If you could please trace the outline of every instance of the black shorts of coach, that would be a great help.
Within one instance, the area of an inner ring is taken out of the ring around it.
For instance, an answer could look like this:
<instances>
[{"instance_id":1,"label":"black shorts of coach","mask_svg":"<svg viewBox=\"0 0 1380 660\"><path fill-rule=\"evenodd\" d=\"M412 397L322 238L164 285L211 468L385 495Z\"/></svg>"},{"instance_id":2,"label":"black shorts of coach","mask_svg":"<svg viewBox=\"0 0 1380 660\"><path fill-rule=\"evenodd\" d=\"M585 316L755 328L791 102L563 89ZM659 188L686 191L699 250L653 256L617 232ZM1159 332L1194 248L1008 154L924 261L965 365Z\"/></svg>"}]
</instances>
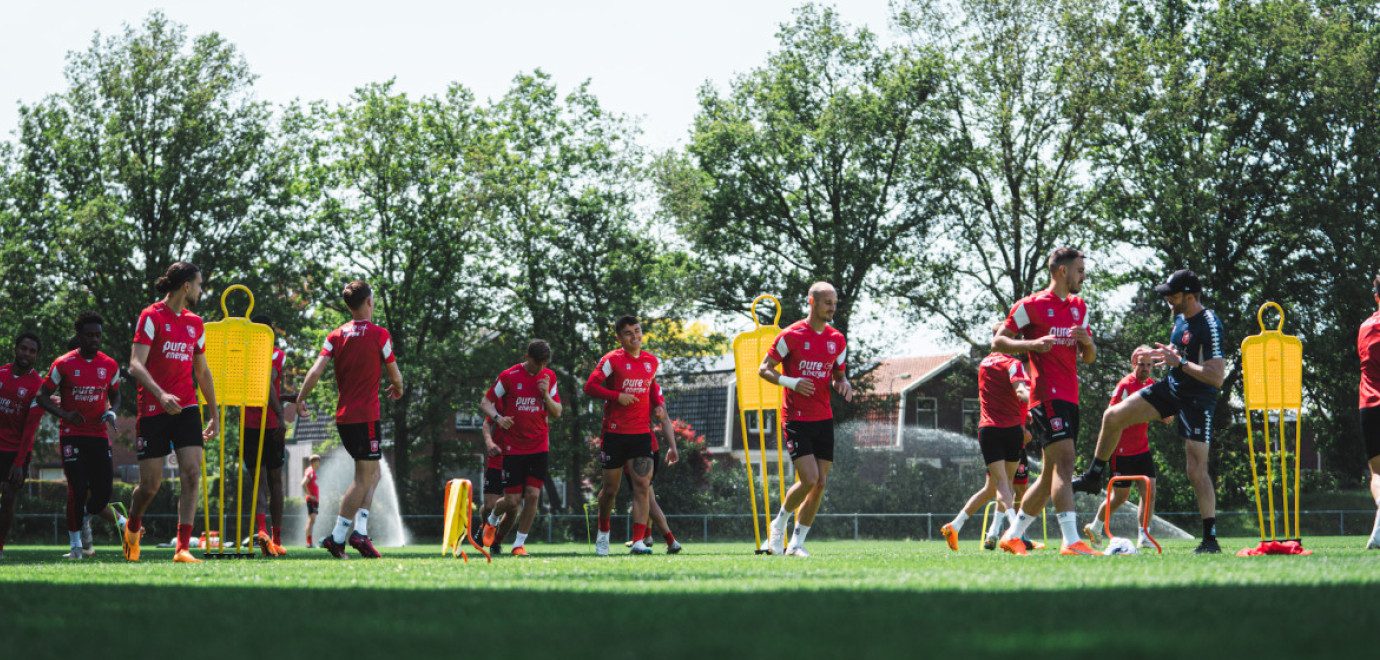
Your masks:
<instances>
[{"instance_id":1,"label":"black shorts of coach","mask_svg":"<svg viewBox=\"0 0 1380 660\"><path fill-rule=\"evenodd\" d=\"M1024 429L1022 425L1007 427L981 426L978 430L978 440L984 464L989 465L995 462L1018 462L1023 454L1024 436Z\"/></svg>"},{"instance_id":2,"label":"black shorts of coach","mask_svg":"<svg viewBox=\"0 0 1380 660\"><path fill-rule=\"evenodd\" d=\"M343 445L351 457L357 461L379 461L382 457L380 439L377 431L378 421L365 422L342 424L337 422L337 429Z\"/></svg>"},{"instance_id":3,"label":"black shorts of coach","mask_svg":"<svg viewBox=\"0 0 1380 660\"><path fill-rule=\"evenodd\" d=\"M787 451L793 461L812 454L817 460L834 461L835 449L834 424L832 419L821 420L807 421L794 420L785 422L785 435Z\"/></svg>"},{"instance_id":4,"label":"black shorts of coach","mask_svg":"<svg viewBox=\"0 0 1380 660\"><path fill-rule=\"evenodd\" d=\"M203 442L200 411L198 406L187 406L179 413L174 415L165 413L139 418L137 422L135 446L140 460L162 458L177 450L193 447L203 447Z\"/></svg>"},{"instance_id":5,"label":"black shorts of coach","mask_svg":"<svg viewBox=\"0 0 1380 660\"><path fill-rule=\"evenodd\" d=\"M1161 418L1174 416L1178 435L1187 440L1210 444L1214 435L1212 411L1215 403L1178 397L1172 390L1167 379L1155 383L1141 390L1137 393L1153 406Z\"/></svg>"},{"instance_id":6,"label":"black shorts of coach","mask_svg":"<svg viewBox=\"0 0 1380 660\"><path fill-rule=\"evenodd\" d=\"M1364 442L1367 460L1380 456L1380 407L1359 408L1361 434Z\"/></svg>"},{"instance_id":7,"label":"black shorts of coach","mask_svg":"<svg viewBox=\"0 0 1380 660\"><path fill-rule=\"evenodd\" d=\"M504 494L515 494L522 493L525 487L530 487L540 489L549 478L548 473L548 464L549 452L540 452L531 454L505 454L503 458L502 483Z\"/></svg>"},{"instance_id":8,"label":"black shorts of coach","mask_svg":"<svg viewBox=\"0 0 1380 660\"><path fill-rule=\"evenodd\" d=\"M1153 452L1148 451L1137 454L1125 455L1114 455L1110 463L1113 477L1128 476L1145 476L1151 479L1156 479L1156 467L1153 457ZM1113 484L1118 488L1128 488L1133 484L1129 480Z\"/></svg>"},{"instance_id":9,"label":"black shorts of coach","mask_svg":"<svg viewBox=\"0 0 1380 660\"><path fill-rule=\"evenodd\" d=\"M503 495L503 469L500 467L485 467L484 480L482 492L487 495Z\"/></svg>"},{"instance_id":10,"label":"black shorts of coach","mask_svg":"<svg viewBox=\"0 0 1380 660\"><path fill-rule=\"evenodd\" d=\"M1054 399L1042 403L1031 408L1029 412L1035 431L1034 435L1041 449L1063 440L1076 440L1080 426L1078 405L1072 402Z\"/></svg>"},{"instance_id":11,"label":"black shorts of coach","mask_svg":"<svg viewBox=\"0 0 1380 660\"><path fill-rule=\"evenodd\" d=\"M600 456L602 468L606 470L622 469L628 460L645 457L650 458L654 457L652 450L652 436L650 432L638 434L622 434L605 432L602 437Z\"/></svg>"},{"instance_id":12,"label":"black shorts of coach","mask_svg":"<svg viewBox=\"0 0 1380 660\"><path fill-rule=\"evenodd\" d=\"M280 426L264 430L264 440L262 452L263 465L270 470L278 470L282 468L285 462L285 429ZM244 444L243 448L245 465L251 473L255 470L258 461L260 429L253 427L245 427L244 432Z\"/></svg>"}]
</instances>

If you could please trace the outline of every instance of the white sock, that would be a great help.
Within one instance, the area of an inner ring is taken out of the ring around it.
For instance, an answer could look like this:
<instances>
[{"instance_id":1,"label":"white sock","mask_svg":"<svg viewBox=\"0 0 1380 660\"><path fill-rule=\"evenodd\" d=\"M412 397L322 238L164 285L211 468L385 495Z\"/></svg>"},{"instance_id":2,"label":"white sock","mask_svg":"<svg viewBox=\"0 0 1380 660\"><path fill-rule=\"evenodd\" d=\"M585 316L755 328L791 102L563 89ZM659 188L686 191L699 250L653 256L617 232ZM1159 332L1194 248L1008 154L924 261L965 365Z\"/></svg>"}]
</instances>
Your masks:
<instances>
[{"instance_id":1,"label":"white sock","mask_svg":"<svg viewBox=\"0 0 1380 660\"><path fill-rule=\"evenodd\" d=\"M525 541L528 535L527 533L518 532L516 535L516 539L513 548L525 546Z\"/></svg>"},{"instance_id":2,"label":"white sock","mask_svg":"<svg viewBox=\"0 0 1380 660\"><path fill-rule=\"evenodd\" d=\"M497 515L496 510L491 512L487 520L489 525L496 527L501 523L501 517Z\"/></svg>"},{"instance_id":3,"label":"white sock","mask_svg":"<svg viewBox=\"0 0 1380 660\"><path fill-rule=\"evenodd\" d=\"M794 530L790 543L790 547L802 547L810 530L810 526L807 526L797 523Z\"/></svg>"},{"instance_id":4,"label":"white sock","mask_svg":"<svg viewBox=\"0 0 1380 660\"><path fill-rule=\"evenodd\" d=\"M127 523L127 519L125 516L117 514L116 517L116 523L118 528L122 530L126 527Z\"/></svg>"},{"instance_id":5,"label":"white sock","mask_svg":"<svg viewBox=\"0 0 1380 660\"><path fill-rule=\"evenodd\" d=\"M610 535L610 531L598 531L597 534L598 538L602 540L607 540Z\"/></svg>"},{"instance_id":6,"label":"white sock","mask_svg":"<svg viewBox=\"0 0 1380 660\"><path fill-rule=\"evenodd\" d=\"M337 522L331 536L335 543L344 543L346 539L352 523L351 519L340 516L337 516Z\"/></svg>"},{"instance_id":7,"label":"white sock","mask_svg":"<svg viewBox=\"0 0 1380 660\"><path fill-rule=\"evenodd\" d=\"M791 514L791 511L787 510L783 505L777 516L772 522L772 526L779 531L784 531L788 525Z\"/></svg>"},{"instance_id":8,"label":"white sock","mask_svg":"<svg viewBox=\"0 0 1380 660\"><path fill-rule=\"evenodd\" d=\"M1006 509L1005 514L1007 521L1011 526L1015 525L1018 517L1019 509L1016 508Z\"/></svg>"},{"instance_id":9,"label":"white sock","mask_svg":"<svg viewBox=\"0 0 1380 660\"><path fill-rule=\"evenodd\" d=\"M966 522L971 516L964 511L960 511L951 522L950 525L954 532L958 533Z\"/></svg>"},{"instance_id":10,"label":"white sock","mask_svg":"<svg viewBox=\"0 0 1380 660\"><path fill-rule=\"evenodd\" d=\"M1103 522L1100 518L1095 516L1090 525L1092 529L1097 530L1101 530L1103 527Z\"/></svg>"},{"instance_id":11,"label":"white sock","mask_svg":"<svg viewBox=\"0 0 1380 660\"><path fill-rule=\"evenodd\" d=\"M69 532L71 548L82 548L81 530Z\"/></svg>"},{"instance_id":12,"label":"white sock","mask_svg":"<svg viewBox=\"0 0 1380 660\"><path fill-rule=\"evenodd\" d=\"M1063 512L1056 514L1063 539L1063 545L1071 545L1081 540L1078 531L1076 523L1076 513L1072 511Z\"/></svg>"},{"instance_id":13,"label":"white sock","mask_svg":"<svg viewBox=\"0 0 1380 660\"><path fill-rule=\"evenodd\" d=\"M362 508L358 510L354 520L355 531L362 535L366 536L368 535L367 526L369 514L368 510Z\"/></svg>"},{"instance_id":14,"label":"white sock","mask_svg":"<svg viewBox=\"0 0 1380 660\"><path fill-rule=\"evenodd\" d=\"M1038 517L1032 516L1022 511L1020 511L1015 522L1002 538L1005 540L1013 539L1022 537L1028 528Z\"/></svg>"},{"instance_id":15,"label":"white sock","mask_svg":"<svg viewBox=\"0 0 1380 660\"><path fill-rule=\"evenodd\" d=\"M996 538L1000 535L1001 529L1007 517L1003 514L999 514L994 516L986 534L986 538Z\"/></svg>"}]
</instances>

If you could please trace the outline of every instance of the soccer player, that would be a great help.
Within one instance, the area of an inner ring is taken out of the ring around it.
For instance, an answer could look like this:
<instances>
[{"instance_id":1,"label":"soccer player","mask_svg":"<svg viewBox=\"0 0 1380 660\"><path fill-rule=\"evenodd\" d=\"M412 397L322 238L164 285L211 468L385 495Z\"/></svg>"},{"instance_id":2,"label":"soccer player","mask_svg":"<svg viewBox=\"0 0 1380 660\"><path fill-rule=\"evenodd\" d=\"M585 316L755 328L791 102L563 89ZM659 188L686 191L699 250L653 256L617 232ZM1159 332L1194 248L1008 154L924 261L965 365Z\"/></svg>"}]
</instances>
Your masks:
<instances>
[{"instance_id":1,"label":"soccer player","mask_svg":"<svg viewBox=\"0 0 1380 660\"><path fill-rule=\"evenodd\" d=\"M1174 323L1169 345L1159 344L1148 353L1156 366L1163 365L1171 368L1165 380L1154 383L1105 411L1092 466L1073 484L1077 491L1095 493L1102 491L1107 466L1125 427L1175 415L1179 434L1185 441L1186 471L1196 493L1203 525L1203 538L1194 554L1215 554L1221 551L1215 535L1215 495L1208 469L1209 448L1214 434L1214 416L1219 390L1226 376L1223 326L1213 311L1200 304L1202 288L1196 273L1189 270L1178 270L1154 289L1171 307Z\"/></svg>"},{"instance_id":2,"label":"soccer player","mask_svg":"<svg viewBox=\"0 0 1380 660\"><path fill-rule=\"evenodd\" d=\"M596 555L608 556L611 514L625 469L633 486L632 511L632 537L635 541L630 551L634 555L650 554L652 550L643 543L649 513L650 479L655 463L652 452L651 415L651 391L660 362L650 351L644 350L640 320L628 314L615 321L615 334L621 347L604 355L586 381L584 394L605 401L601 445L602 484L598 495L599 511Z\"/></svg>"},{"instance_id":3,"label":"soccer player","mask_svg":"<svg viewBox=\"0 0 1380 660\"><path fill-rule=\"evenodd\" d=\"M768 544L771 554L810 557L803 545L819 508L834 456L835 443L830 386L847 399L851 399L852 389L846 375L846 340L842 334L830 325L837 307L837 294L833 285L817 281L808 291L809 318L794 323L778 334L759 368L759 377L787 389L780 413L784 422L786 442L798 479L788 491L777 516L770 524ZM784 542L790 516L797 508L796 525L788 548Z\"/></svg>"},{"instance_id":4,"label":"soccer player","mask_svg":"<svg viewBox=\"0 0 1380 660\"><path fill-rule=\"evenodd\" d=\"M1359 390L1359 406L1360 428L1370 471L1370 491L1378 506L1372 532L1366 544L1366 550L1380 550L1380 310L1363 321L1359 329L1357 344L1361 375ZM1373 279L1372 293L1376 303L1380 306L1380 275Z\"/></svg>"},{"instance_id":5,"label":"soccer player","mask_svg":"<svg viewBox=\"0 0 1380 660\"><path fill-rule=\"evenodd\" d=\"M156 281L156 289L165 297L142 311L135 329L129 371L138 383L138 418L136 434L140 480L132 495L129 518L122 534L125 558L131 562L139 559L142 516L160 488L166 455L176 452L180 485L175 563L201 563L188 551L198 502L204 441L218 433L218 414L211 413L203 430L196 394L199 388L211 412L217 410L214 386L205 355L205 338L202 318L190 311L202 294L202 274L193 263L176 262Z\"/></svg>"},{"instance_id":6,"label":"soccer player","mask_svg":"<svg viewBox=\"0 0 1380 660\"><path fill-rule=\"evenodd\" d=\"M493 435L493 421L486 416L481 423L481 434L486 448L486 464L482 489L483 497L479 518L481 525L473 530L474 542L478 544L483 542L483 524L503 497L503 450L495 441ZM506 538L517 517L513 512L503 515L493 542L489 547L491 555L502 555L502 539Z\"/></svg>"},{"instance_id":7,"label":"soccer player","mask_svg":"<svg viewBox=\"0 0 1380 660\"><path fill-rule=\"evenodd\" d=\"M656 498L655 489L652 482L659 470L660 459L656 431L661 431L667 444L666 462L668 466L676 464L679 459L678 450L675 440L673 423L666 413L663 395L659 384L653 384L653 414L656 421L652 430L652 446L654 465L649 483L649 520L643 541L649 548L653 542L652 529L653 525L661 532L667 545L667 554L677 554L683 549L670 529L669 524ZM630 547L637 541L631 538L624 546Z\"/></svg>"},{"instance_id":8,"label":"soccer player","mask_svg":"<svg viewBox=\"0 0 1380 660\"><path fill-rule=\"evenodd\" d=\"M548 343L539 339L529 343L524 361L502 372L481 400L479 406L484 415L499 427L497 440L502 450L504 498L496 504L483 526L483 545L493 546L502 516L522 506L517 535L511 554L515 556L529 556L525 544L537 511L541 490L548 478L549 446L548 417L558 418L562 412L555 373L548 368L553 354Z\"/></svg>"},{"instance_id":9,"label":"soccer player","mask_svg":"<svg viewBox=\"0 0 1380 660\"><path fill-rule=\"evenodd\" d=\"M35 436L43 409L34 405L44 378L33 368L41 349L41 341L35 333L23 332L14 339L13 362L0 367L0 478L3 482L0 486L0 558L14 518L25 481Z\"/></svg>"},{"instance_id":10,"label":"soccer player","mask_svg":"<svg viewBox=\"0 0 1380 660\"><path fill-rule=\"evenodd\" d=\"M321 544L334 558L345 559L346 540L363 558L377 558L381 556L373 545L367 530L369 509L375 489L381 477L379 462L382 456L378 425L380 414L379 386L385 367L390 383L385 392L395 401L403 395L402 375L397 365L388 331L371 322L375 306L371 288L366 282L358 280L349 283L341 293L353 319L330 333L317 360L307 374L297 396L297 415L307 415L306 399L328 367L332 362L339 395L335 419L342 443L354 461L354 479L343 495L334 531Z\"/></svg>"},{"instance_id":11,"label":"soccer player","mask_svg":"<svg viewBox=\"0 0 1380 660\"><path fill-rule=\"evenodd\" d=\"M286 556L286 551L281 544L281 531L284 502L284 486L282 468L285 461L285 430L280 423L283 413L281 398L282 376L285 354L275 346L272 350L271 362L272 366L267 416L261 407L248 407L245 411L243 439L244 464L251 475L259 470L259 445L261 429L263 434L262 465L259 488L258 511L256 515L257 530L253 539L265 556ZM271 318L266 315L255 315L252 321L272 328ZM267 528L266 512L272 517L271 537Z\"/></svg>"},{"instance_id":12,"label":"soccer player","mask_svg":"<svg viewBox=\"0 0 1380 660\"><path fill-rule=\"evenodd\" d=\"M313 530L319 510L319 487L317 481L317 475L321 462L321 456L313 453L309 458L309 465L304 471L301 487L304 493L304 497L307 513L307 519L305 535L306 547L313 548Z\"/></svg>"},{"instance_id":13,"label":"soccer player","mask_svg":"<svg viewBox=\"0 0 1380 660\"><path fill-rule=\"evenodd\" d=\"M1079 426L1077 362L1092 363L1096 356L1096 347L1090 331L1087 305L1077 295L1085 279L1084 255L1076 249L1062 247L1051 251L1047 264L1051 280L1049 288L1018 300L992 343L992 350L1009 354L1029 353L1031 377L1030 414L1043 455L1045 469L1025 495L1015 523L1003 536L999 547L1018 555L1028 554L1026 546L1020 539L1048 502L1053 499L1062 537L1061 555L1089 555L1097 553L1080 539L1071 486L1075 456L1074 445Z\"/></svg>"},{"instance_id":14,"label":"soccer player","mask_svg":"<svg viewBox=\"0 0 1380 660\"><path fill-rule=\"evenodd\" d=\"M103 335L103 319L98 313L88 311L80 314L74 324L81 347L58 357L52 365L35 401L37 405L60 419L59 440L64 472L68 485L67 521L71 547L68 558L77 559L94 554L91 540L90 517L96 515L119 527L126 521L117 519L109 505L113 484L113 463L107 426L114 431L115 413L120 401L118 363L99 350ZM60 395L61 406L54 404L50 397L56 390Z\"/></svg>"},{"instance_id":15,"label":"soccer player","mask_svg":"<svg viewBox=\"0 0 1380 660\"><path fill-rule=\"evenodd\" d=\"M1020 360L1002 353L992 353L980 362L978 379L980 412L978 442L987 470L985 486L972 496L965 507L952 521L941 528L941 532L951 550L958 551L957 537L967 519L977 512L990 498L993 490L1009 521L1014 525L1017 518L1011 481L1024 450L1026 407L1029 400L1029 382Z\"/></svg>"},{"instance_id":16,"label":"soccer player","mask_svg":"<svg viewBox=\"0 0 1380 660\"><path fill-rule=\"evenodd\" d=\"M1142 483L1137 483L1143 510L1153 514L1153 485L1156 478L1156 467L1148 442L1148 422L1127 426L1122 432L1110 465L1113 476L1145 476L1150 479L1151 489ZM1141 345L1132 354L1133 372L1124 377L1117 385L1110 403L1112 407L1155 382L1151 377L1152 361L1149 346ZM1106 500L1102 500L1092 522L1083 527L1093 545L1098 544L1104 516L1109 519L1121 505L1127 501L1130 493L1130 483L1118 482L1113 490L1110 507ZM1145 537L1144 530L1138 529L1138 546L1150 547L1150 541ZM1166 423L1172 420L1165 418Z\"/></svg>"}]
</instances>

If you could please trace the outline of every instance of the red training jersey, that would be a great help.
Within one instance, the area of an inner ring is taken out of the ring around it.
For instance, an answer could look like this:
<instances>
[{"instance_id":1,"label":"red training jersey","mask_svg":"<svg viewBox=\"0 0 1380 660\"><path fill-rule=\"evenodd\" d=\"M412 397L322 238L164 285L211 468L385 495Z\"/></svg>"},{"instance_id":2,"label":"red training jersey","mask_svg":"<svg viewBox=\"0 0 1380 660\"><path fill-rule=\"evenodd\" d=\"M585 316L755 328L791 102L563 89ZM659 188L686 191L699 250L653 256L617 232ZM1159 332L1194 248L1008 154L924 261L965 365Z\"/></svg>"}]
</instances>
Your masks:
<instances>
[{"instance_id":1,"label":"red training jersey","mask_svg":"<svg viewBox=\"0 0 1380 660\"><path fill-rule=\"evenodd\" d=\"M1360 326L1357 344L1360 361L1361 379L1359 393L1359 408L1370 408L1380 406L1380 312L1376 312Z\"/></svg>"},{"instance_id":2,"label":"red training jersey","mask_svg":"<svg viewBox=\"0 0 1380 660\"><path fill-rule=\"evenodd\" d=\"M1030 384L1020 359L1005 354L991 353L980 362L978 379L980 411L980 427L1006 428L1024 425L1026 416L1026 404L1017 395L1016 386L1021 383Z\"/></svg>"},{"instance_id":3,"label":"red training jersey","mask_svg":"<svg viewBox=\"0 0 1380 660\"><path fill-rule=\"evenodd\" d=\"M526 455L549 451L548 414L539 383L544 378L547 382L547 390L554 401L560 402L556 376L552 370L544 368L536 375L529 374L524 363L520 363L501 373L485 395L503 415L513 419L513 427L505 429L495 424L495 441L506 455Z\"/></svg>"},{"instance_id":4,"label":"red training jersey","mask_svg":"<svg viewBox=\"0 0 1380 660\"><path fill-rule=\"evenodd\" d=\"M622 434L638 434L647 432L650 427L651 399L650 394L660 362L650 351L642 350L634 357L619 347L603 356L587 380L584 391L588 395L605 401L604 408L603 431ZM618 395L623 393L635 395L638 399L633 403L625 406L618 403Z\"/></svg>"},{"instance_id":5,"label":"red training jersey","mask_svg":"<svg viewBox=\"0 0 1380 660\"><path fill-rule=\"evenodd\" d=\"M43 412L34 402L43 383L43 377L35 370L29 369L27 373L18 373L12 363L0 367L0 451L17 451L16 465L22 465L32 448L36 431ZM8 474L0 477L8 479Z\"/></svg>"},{"instance_id":6,"label":"red training jersey","mask_svg":"<svg viewBox=\"0 0 1380 660\"><path fill-rule=\"evenodd\" d=\"M832 419L830 385L833 370L845 370L846 358L846 342L844 336L830 325L820 332L813 331L807 320L799 320L778 333L768 355L781 364L781 372L784 376L811 380L814 384L814 393L807 397L787 388L782 408L782 421L812 421Z\"/></svg>"},{"instance_id":7,"label":"red training jersey","mask_svg":"<svg viewBox=\"0 0 1380 660\"><path fill-rule=\"evenodd\" d=\"M1123 430L1116 451L1116 455L1136 455L1149 451L1148 440L1148 422L1130 426ZM1137 380L1134 374L1128 374L1118 383L1110 404L1115 405L1155 382L1153 378L1148 378L1143 381Z\"/></svg>"},{"instance_id":8,"label":"red training jersey","mask_svg":"<svg viewBox=\"0 0 1380 660\"><path fill-rule=\"evenodd\" d=\"M1048 289L1026 297L1017 302L1005 321L1004 328L1024 339L1038 339L1045 336L1054 336L1057 342L1048 353L1029 352L1032 386L1030 406L1034 406L1052 400L1062 400L1077 404L1079 400L1079 385L1077 375L1078 354L1076 344L1071 334L1075 327L1082 326L1091 334L1086 303L1073 294L1061 300Z\"/></svg>"},{"instance_id":9,"label":"red training jersey","mask_svg":"<svg viewBox=\"0 0 1380 660\"><path fill-rule=\"evenodd\" d=\"M87 421L77 424L70 424L64 420L60 421L60 435L108 438L107 427L100 420L108 409L108 391L119 386L119 372L118 363L100 351L90 360L83 358L78 350L73 350L61 356L55 360L43 384L60 394L62 411L77 411Z\"/></svg>"},{"instance_id":10,"label":"red training jersey","mask_svg":"<svg viewBox=\"0 0 1380 660\"><path fill-rule=\"evenodd\" d=\"M182 408L197 405L196 391L193 376L193 356L205 353L205 338L203 320L185 308L180 314L174 314L166 304L160 301L144 309L137 322L134 343L151 346L145 365L154 382L165 391L176 396ZM152 392L146 391L141 382L138 388L138 416L143 417L154 416L165 412Z\"/></svg>"},{"instance_id":11,"label":"red training jersey","mask_svg":"<svg viewBox=\"0 0 1380 660\"><path fill-rule=\"evenodd\" d=\"M390 336L387 330L367 320L354 320L339 327L328 335L320 355L332 358L338 391L336 422L342 424L372 422L380 419L379 384L382 376L383 364L395 362Z\"/></svg>"},{"instance_id":12,"label":"red training jersey","mask_svg":"<svg viewBox=\"0 0 1380 660\"><path fill-rule=\"evenodd\" d=\"M245 419L244 426L252 428L259 428L265 411L267 412L267 424L262 428L271 429L276 429L280 423L278 417L271 408L247 407L245 413ZM272 367L277 376L271 380L270 386L274 395L281 395L282 383L282 374L285 358L284 352L275 347L272 352Z\"/></svg>"},{"instance_id":13,"label":"red training jersey","mask_svg":"<svg viewBox=\"0 0 1380 660\"><path fill-rule=\"evenodd\" d=\"M305 499L312 501L319 501L319 488L317 482L317 474L314 468L309 466L306 470L305 474L307 481L307 486Z\"/></svg>"}]
</instances>

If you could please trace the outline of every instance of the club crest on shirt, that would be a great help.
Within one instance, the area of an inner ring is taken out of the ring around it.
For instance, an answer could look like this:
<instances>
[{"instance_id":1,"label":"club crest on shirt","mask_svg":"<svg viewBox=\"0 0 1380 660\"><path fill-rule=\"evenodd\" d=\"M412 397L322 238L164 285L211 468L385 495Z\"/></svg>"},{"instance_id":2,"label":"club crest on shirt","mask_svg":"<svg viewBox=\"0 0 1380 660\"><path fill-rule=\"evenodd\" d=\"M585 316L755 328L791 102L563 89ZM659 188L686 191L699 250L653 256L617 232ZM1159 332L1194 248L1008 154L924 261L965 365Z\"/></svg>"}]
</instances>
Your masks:
<instances>
[{"instance_id":1,"label":"club crest on shirt","mask_svg":"<svg viewBox=\"0 0 1380 660\"><path fill-rule=\"evenodd\" d=\"M835 354L837 351L837 346L836 342L832 341L826 342L827 349L830 354Z\"/></svg>"},{"instance_id":2,"label":"club crest on shirt","mask_svg":"<svg viewBox=\"0 0 1380 660\"><path fill-rule=\"evenodd\" d=\"M1182 342L1186 345L1190 343L1192 339L1191 332L1185 331L1182 336Z\"/></svg>"},{"instance_id":3,"label":"club crest on shirt","mask_svg":"<svg viewBox=\"0 0 1380 660\"><path fill-rule=\"evenodd\" d=\"M646 371L646 372L651 373L653 370L652 364L644 362L643 365Z\"/></svg>"},{"instance_id":4,"label":"club crest on shirt","mask_svg":"<svg viewBox=\"0 0 1380 660\"><path fill-rule=\"evenodd\" d=\"M1073 308L1070 310L1073 320L1078 321L1080 317L1080 313L1077 308Z\"/></svg>"},{"instance_id":5,"label":"club crest on shirt","mask_svg":"<svg viewBox=\"0 0 1380 660\"><path fill-rule=\"evenodd\" d=\"M107 375L107 370L102 367L98 367L97 370L98 378L104 380Z\"/></svg>"},{"instance_id":6,"label":"club crest on shirt","mask_svg":"<svg viewBox=\"0 0 1380 660\"><path fill-rule=\"evenodd\" d=\"M25 397L27 393L27 389L22 387L18 389L18 396L21 398Z\"/></svg>"},{"instance_id":7,"label":"club crest on shirt","mask_svg":"<svg viewBox=\"0 0 1380 660\"><path fill-rule=\"evenodd\" d=\"M196 333L195 329L191 326L184 326L185 329L189 337L195 338Z\"/></svg>"}]
</instances>

